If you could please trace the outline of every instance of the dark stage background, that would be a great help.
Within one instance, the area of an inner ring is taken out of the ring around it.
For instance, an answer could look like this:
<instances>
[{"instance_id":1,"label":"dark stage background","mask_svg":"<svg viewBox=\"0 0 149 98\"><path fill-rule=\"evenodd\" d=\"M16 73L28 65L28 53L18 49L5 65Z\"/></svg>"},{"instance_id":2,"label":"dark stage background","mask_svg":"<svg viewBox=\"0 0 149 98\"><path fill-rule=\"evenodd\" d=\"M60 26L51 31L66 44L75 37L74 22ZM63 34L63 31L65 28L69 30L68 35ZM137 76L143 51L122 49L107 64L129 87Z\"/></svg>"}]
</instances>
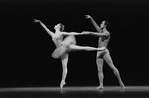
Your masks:
<instances>
[{"instance_id":1,"label":"dark stage background","mask_svg":"<svg viewBox=\"0 0 149 98\"><path fill-rule=\"evenodd\" d=\"M90 21L85 19L84 15L88 14L92 16L99 25L105 19L109 20L111 24L111 28L109 28L111 35L111 39L108 47L115 66L118 68L123 81L126 86L149 85L149 78L148 51L148 34L149 12L148 8L149 2L148 0L1 0L0 3L0 70L0 88L9 87L48 87L59 86L62 70L61 63L60 59L52 59L51 54L55 48L50 36L47 33L38 23L34 23L33 20L34 18L42 21L50 30L54 32L53 26L59 23L63 23L65 26L65 31L71 32L72 31L78 32L87 31L96 31ZM79 51L75 51L70 53L70 57L68 65L68 75L66 80L67 84L66 86L98 86L98 80L96 62L96 52ZM80 36L76 36L77 44L83 46L90 46L97 47L98 37L87 35ZM104 85L107 86L114 86L119 85L117 80L112 71L106 63L104 63L104 76L105 74Z\"/></svg>"}]
</instances>

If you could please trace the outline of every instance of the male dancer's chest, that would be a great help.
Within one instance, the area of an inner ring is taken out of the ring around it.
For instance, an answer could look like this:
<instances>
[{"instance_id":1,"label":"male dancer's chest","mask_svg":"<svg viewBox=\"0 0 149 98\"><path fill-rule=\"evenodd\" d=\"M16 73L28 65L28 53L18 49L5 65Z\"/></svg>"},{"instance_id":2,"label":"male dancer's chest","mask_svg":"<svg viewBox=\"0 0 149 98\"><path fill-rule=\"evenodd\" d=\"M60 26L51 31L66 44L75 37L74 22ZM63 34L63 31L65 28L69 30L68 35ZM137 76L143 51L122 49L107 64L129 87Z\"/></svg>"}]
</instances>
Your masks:
<instances>
[{"instance_id":1,"label":"male dancer's chest","mask_svg":"<svg viewBox=\"0 0 149 98\"><path fill-rule=\"evenodd\" d=\"M110 36L100 36L98 40L98 45L99 49L101 47L107 47L108 45L109 39L110 41Z\"/></svg>"}]
</instances>

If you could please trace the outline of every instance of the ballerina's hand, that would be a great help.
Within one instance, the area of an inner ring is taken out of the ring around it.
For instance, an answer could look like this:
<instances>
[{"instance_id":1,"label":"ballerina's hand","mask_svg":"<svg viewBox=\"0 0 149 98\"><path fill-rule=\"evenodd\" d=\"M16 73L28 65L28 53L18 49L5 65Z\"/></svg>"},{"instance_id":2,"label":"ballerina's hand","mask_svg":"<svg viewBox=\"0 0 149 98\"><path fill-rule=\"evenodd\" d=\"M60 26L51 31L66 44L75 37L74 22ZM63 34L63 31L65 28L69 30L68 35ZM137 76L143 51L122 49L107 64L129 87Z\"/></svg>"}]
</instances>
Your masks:
<instances>
[{"instance_id":1,"label":"ballerina's hand","mask_svg":"<svg viewBox=\"0 0 149 98\"><path fill-rule=\"evenodd\" d=\"M86 19L90 19L93 18L89 15L85 15Z\"/></svg>"},{"instance_id":2,"label":"ballerina's hand","mask_svg":"<svg viewBox=\"0 0 149 98\"><path fill-rule=\"evenodd\" d=\"M35 19L34 20L35 23L40 22L42 21Z\"/></svg>"},{"instance_id":3,"label":"ballerina's hand","mask_svg":"<svg viewBox=\"0 0 149 98\"><path fill-rule=\"evenodd\" d=\"M83 30L82 34L90 34L90 32L84 31Z\"/></svg>"}]
</instances>

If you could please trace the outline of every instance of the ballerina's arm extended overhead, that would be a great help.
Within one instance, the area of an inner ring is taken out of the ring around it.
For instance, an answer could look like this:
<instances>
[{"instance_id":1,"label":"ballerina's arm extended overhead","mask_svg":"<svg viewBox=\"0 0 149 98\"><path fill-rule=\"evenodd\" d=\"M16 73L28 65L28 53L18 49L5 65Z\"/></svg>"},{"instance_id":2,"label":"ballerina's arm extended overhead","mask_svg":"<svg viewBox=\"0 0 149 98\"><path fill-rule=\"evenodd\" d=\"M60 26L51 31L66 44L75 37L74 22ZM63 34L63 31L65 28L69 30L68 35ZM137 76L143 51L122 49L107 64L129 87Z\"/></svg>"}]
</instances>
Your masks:
<instances>
[{"instance_id":1,"label":"ballerina's arm extended overhead","mask_svg":"<svg viewBox=\"0 0 149 98\"><path fill-rule=\"evenodd\" d=\"M54 36L54 33L47 28L45 24L43 24L40 20L34 19L35 24L36 23L39 22L42 27L46 30L48 34L52 37Z\"/></svg>"}]
</instances>

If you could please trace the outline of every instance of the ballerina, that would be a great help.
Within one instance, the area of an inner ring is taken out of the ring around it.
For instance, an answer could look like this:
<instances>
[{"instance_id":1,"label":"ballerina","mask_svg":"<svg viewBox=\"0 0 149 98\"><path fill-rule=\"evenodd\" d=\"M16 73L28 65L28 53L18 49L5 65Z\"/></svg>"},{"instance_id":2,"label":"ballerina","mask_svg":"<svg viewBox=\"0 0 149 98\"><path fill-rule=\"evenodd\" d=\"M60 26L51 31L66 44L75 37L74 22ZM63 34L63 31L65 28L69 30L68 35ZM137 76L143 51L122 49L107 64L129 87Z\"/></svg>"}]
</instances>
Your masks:
<instances>
[{"instance_id":1,"label":"ballerina","mask_svg":"<svg viewBox=\"0 0 149 98\"><path fill-rule=\"evenodd\" d=\"M60 23L54 26L55 32L54 34L52 31L51 31L39 20L34 19L34 22L37 23L37 22L40 23L40 24L47 32L52 38L52 40L54 43L56 47L56 48L52 54L52 57L58 59L56 58L60 58L62 62L62 69L63 69L62 73L62 77L60 85L61 90L66 83L65 80L68 72L67 65L69 57L69 52L75 50L79 50L92 51L96 51L103 50L106 48L104 47L97 48L93 47L85 46L80 46L76 45L76 40L74 36L77 35L82 35L85 33L68 32L70 33L62 31L64 30L64 25ZM67 36L66 37L64 40L63 36Z\"/></svg>"}]
</instances>

